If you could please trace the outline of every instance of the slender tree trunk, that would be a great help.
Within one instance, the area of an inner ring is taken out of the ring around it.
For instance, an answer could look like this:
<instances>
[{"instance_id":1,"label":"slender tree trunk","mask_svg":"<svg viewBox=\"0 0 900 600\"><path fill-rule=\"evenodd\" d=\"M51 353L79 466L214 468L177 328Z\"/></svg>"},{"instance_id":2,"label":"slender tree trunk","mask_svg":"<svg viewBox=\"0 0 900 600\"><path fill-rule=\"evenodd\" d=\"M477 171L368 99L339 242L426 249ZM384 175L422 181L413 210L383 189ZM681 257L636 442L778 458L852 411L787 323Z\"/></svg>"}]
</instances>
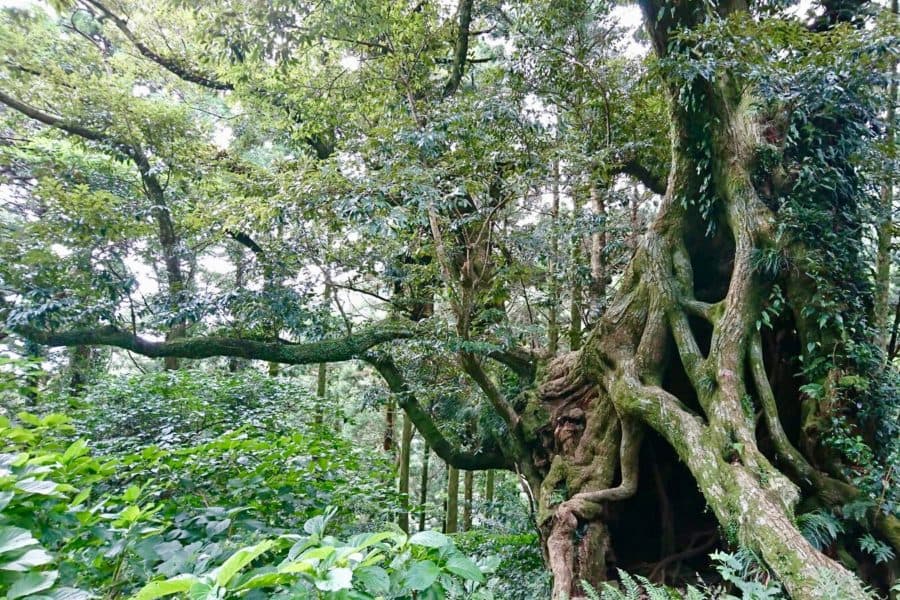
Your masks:
<instances>
[{"instance_id":1,"label":"slender tree trunk","mask_svg":"<svg viewBox=\"0 0 900 600\"><path fill-rule=\"evenodd\" d=\"M590 304L591 320L597 319L602 310L602 303L606 292L607 274L605 253L608 242L606 216L605 190L599 189L595 176L592 172L590 176L589 192L594 218L602 223L599 230L593 231L591 235L591 267ZM599 227L595 222L594 228Z\"/></svg>"},{"instance_id":2,"label":"slender tree trunk","mask_svg":"<svg viewBox=\"0 0 900 600\"><path fill-rule=\"evenodd\" d=\"M186 281L182 268L182 254L180 244L165 197L165 193L155 176L150 174L150 166L144 157L145 165L139 164L144 185L150 199L155 204L151 211L157 223L158 238L162 251L167 281L168 292L172 310L176 311L180 310L182 297L186 289ZM185 337L187 332L187 324L184 318L178 318L165 337L169 340ZM180 363L179 359L167 356L164 360L164 369L169 370L178 370Z\"/></svg>"},{"instance_id":3,"label":"slender tree trunk","mask_svg":"<svg viewBox=\"0 0 900 600\"><path fill-rule=\"evenodd\" d=\"M75 397L82 394L87 384L89 379L93 361L93 352L91 347L87 346L76 346L69 349L69 363L68 367L69 375L69 393Z\"/></svg>"},{"instance_id":4,"label":"slender tree trunk","mask_svg":"<svg viewBox=\"0 0 900 600\"><path fill-rule=\"evenodd\" d=\"M325 407L324 406L327 395L327 363L319 363L317 369L317 378L316 397L317 401L314 418L316 424L321 424L323 421L324 411Z\"/></svg>"},{"instance_id":5,"label":"slender tree trunk","mask_svg":"<svg viewBox=\"0 0 900 600\"><path fill-rule=\"evenodd\" d=\"M464 499L463 516L462 531L469 531L472 529L473 507L473 472L467 469L464 473Z\"/></svg>"},{"instance_id":6,"label":"slender tree trunk","mask_svg":"<svg viewBox=\"0 0 900 600\"><path fill-rule=\"evenodd\" d=\"M458 511L459 471L454 467L448 465L447 470L447 497L446 504L444 533L454 533L458 531Z\"/></svg>"},{"instance_id":7,"label":"slender tree trunk","mask_svg":"<svg viewBox=\"0 0 900 600\"><path fill-rule=\"evenodd\" d=\"M383 438L383 450L392 454L394 451L396 405L393 398L389 398L385 407L385 426Z\"/></svg>"},{"instance_id":8,"label":"slender tree trunk","mask_svg":"<svg viewBox=\"0 0 900 600\"><path fill-rule=\"evenodd\" d=\"M560 176L559 169L559 160L553 162L552 181L551 225L550 230L551 234L550 255L548 261L548 276L549 280L548 293L549 302L547 332L548 342L547 351L550 356L554 356L558 353L559 339L559 306L560 294L558 274L559 248L559 219L560 197L559 180Z\"/></svg>"},{"instance_id":9,"label":"slender tree trunk","mask_svg":"<svg viewBox=\"0 0 900 600\"><path fill-rule=\"evenodd\" d=\"M569 339L570 350L575 351L581 348L583 330L582 313L583 290L579 268L581 262L583 241L580 236L575 236L572 241L571 256L572 268L572 281L570 307L570 314ZM577 220L580 218L581 204L578 199L578 195L573 189L573 219Z\"/></svg>"},{"instance_id":10,"label":"slender tree trunk","mask_svg":"<svg viewBox=\"0 0 900 600\"><path fill-rule=\"evenodd\" d=\"M419 506L419 515L418 530L421 531L425 529L427 515L426 510L428 495L429 461L431 450L427 442L423 440L423 451L421 477L420 483Z\"/></svg>"},{"instance_id":11,"label":"slender tree trunk","mask_svg":"<svg viewBox=\"0 0 900 600\"><path fill-rule=\"evenodd\" d=\"M890 298L893 232L894 188L895 183L892 170L889 169L882 184L880 199L882 214L877 230L877 254L875 280L874 322L878 333L878 345L883 348L887 348L891 334L891 313ZM898 98L897 71L897 63L891 66L891 77L887 93L888 105L886 117L885 150L889 162L896 157L896 106ZM892 0L891 11L896 18L898 12L898 0Z\"/></svg>"},{"instance_id":12,"label":"slender tree trunk","mask_svg":"<svg viewBox=\"0 0 900 600\"><path fill-rule=\"evenodd\" d=\"M239 292L243 292L245 288L246 262L244 251L240 245L228 250L235 268L234 279L235 289ZM231 356L228 360L228 372L234 373L244 369L246 365L246 360Z\"/></svg>"},{"instance_id":13,"label":"slender tree trunk","mask_svg":"<svg viewBox=\"0 0 900 600\"><path fill-rule=\"evenodd\" d=\"M485 473L485 495L486 513L489 517L493 511L495 476L495 470L487 470Z\"/></svg>"},{"instance_id":14,"label":"slender tree trunk","mask_svg":"<svg viewBox=\"0 0 900 600\"><path fill-rule=\"evenodd\" d=\"M410 465L411 443L414 434L412 423L408 416L404 416L402 429L399 474L399 489L401 509L398 515L398 524L402 531L409 533L409 507L410 477Z\"/></svg>"}]
</instances>

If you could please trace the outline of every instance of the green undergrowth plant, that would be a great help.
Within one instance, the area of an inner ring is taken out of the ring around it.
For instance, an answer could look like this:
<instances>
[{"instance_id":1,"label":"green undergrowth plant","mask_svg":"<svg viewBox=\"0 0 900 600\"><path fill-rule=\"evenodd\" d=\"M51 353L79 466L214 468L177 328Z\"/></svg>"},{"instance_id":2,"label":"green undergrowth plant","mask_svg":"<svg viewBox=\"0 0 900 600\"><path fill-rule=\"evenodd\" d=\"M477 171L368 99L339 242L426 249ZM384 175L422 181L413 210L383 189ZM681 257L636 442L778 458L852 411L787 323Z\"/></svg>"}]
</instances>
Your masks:
<instances>
[{"instance_id":1,"label":"green undergrowth plant","mask_svg":"<svg viewBox=\"0 0 900 600\"><path fill-rule=\"evenodd\" d=\"M536 533L514 534L499 534L492 530L477 529L453 535L453 538L458 547L467 555L494 566L493 571L486 584L496 597L511 600L530 600L534 598L545 598L550 596L550 575L544 563Z\"/></svg>"},{"instance_id":2,"label":"green undergrowth plant","mask_svg":"<svg viewBox=\"0 0 900 600\"><path fill-rule=\"evenodd\" d=\"M147 583L131 600L150 600L173 595L187 596L192 600L208 600L224 598L344 599L407 598L428 599L451 598L492 599L494 594L483 585L493 566L488 563L477 564L460 552L449 537L434 531L422 531L410 536L398 531L385 531L369 534L359 534L344 540L325 534L326 526L336 512L331 510L306 522L304 526L305 535L287 534L239 549L220 565L204 572L179 575L168 579Z\"/></svg>"},{"instance_id":3,"label":"green undergrowth plant","mask_svg":"<svg viewBox=\"0 0 900 600\"><path fill-rule=\"evenodd\" d=\"M348 488L334 487L336 495L347 494L345 508L327 507L314 516L316 503L267 508L289 494L293 480L280 480L264 469L248 475L236 470L231 481L218 481L215 475L244 456L257 467L266 461L248 451L254 447L282 445L278 463L283 471L291 471L284 457L295 452L314 470L300 470L295 477L312 479L325 452L292 445L289 439L255 440L242 433L222 436L204 447L165 451L153 446L121 458L95 458L83 438L70 441L75 430L66 416L54 413L40 417L22 412L13 419L0 418L0 597L36 600L86 600L93 597L146 599L179 594L192 600L232 597L253 598L492 598L491 591L484 585L494 563L480 558L478 565L459 551L449 537L427 530L410 536L392 529L373 534L352 532L366 526L357 519L351 524L350 503L361 501ZM194 487L166 485L190 462L196 471ZM258 517L296 509L308 518L297 524L298 517L271 525ZM228 486L254 491L260 497L229 497ZM191 504L188 499L204 496L219 501L220 505ZM224 466L205 471L202 463L212 456ZM315 492L304 487L294 491L299 498ZM325 534L326 524L341 537Z\"/></svg>"}]
</instances>

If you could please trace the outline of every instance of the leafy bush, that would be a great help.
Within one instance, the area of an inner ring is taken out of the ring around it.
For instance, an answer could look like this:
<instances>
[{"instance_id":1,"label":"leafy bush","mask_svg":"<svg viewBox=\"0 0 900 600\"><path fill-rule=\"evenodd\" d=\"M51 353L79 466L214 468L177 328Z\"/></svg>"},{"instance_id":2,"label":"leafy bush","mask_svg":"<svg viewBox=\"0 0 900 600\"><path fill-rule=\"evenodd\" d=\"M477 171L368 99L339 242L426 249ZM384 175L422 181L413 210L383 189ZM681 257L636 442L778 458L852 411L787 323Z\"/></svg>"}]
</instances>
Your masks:
<instances>
[{"instance_id":1,"label":"leafy bush","mask_svg":"<svg viewBox=\"0 0 900 600\"><path fill-rule=\"evenodd\" d=\"M487 580L487 587L496 597L511 600L527 600L550 597L550 575L544 564L537 535L533 533L509 535L501 535L489 530L482 529L456 534L453 538L463 552L493 566L493 575Z\"/></svg>"},{"instance_id":2,"label":"leafy bush","mask_svg":"<svg viewBox=\"0 0 900 600\"><path fill-rule=\"evenodd\" d=\"M125 596L149 578L166 577L146 584L135 597L145 599L186 592L192 600L222 598L238 592L245 598L370 598L381 596L396 598L490 598L483 570L459 551L448 537L428 530L409 537L397 531L355 535L344 541L324 533L326 524L335 523L335 507L303 523L304 536L291 533L288 520L273 528L246 515L252 512L278 515L261 507L279 499L260 490L268 484L275 494L283 481L264 469L259 481L238 471L237 483L215 479L249 447L269 447L289 454L297 450L290 437L262 441L235 433L196 448L166 451L153 447L119 461L93 458L84 440L68 441L74 430L66 417L55 413L40 418L21 412L16 423L0 418L0 592L12 598L81 600L93 597L87 590L109 596ZM246 492L251 506L206 507L180 503L204 491L225 501L229 483ZM175 486L181 495L170 495L166 476L191 465L199 474L191 489ZM211 455L214 466L205 471L200 464ZM304 471L284 477L300 479L309 475ZM317 469L319 456L307 461ZM335 488L336 493L350 493L348 489ZM236 548L251 539L255 544ZM211 477L205 487L201 476ZM238 448L237 458L227 453ZM313 512L310 504L301 514Z\"/></svg>"},{"instance_id":3,"label":"leafy bush","mask_svg":"<svg viewBox=\"0 0 900 600\"><path fill-rule=\"evenodd\" d=\"M309 520L304 526L305 535L285 535L237 550L220 566L199 574L187 574L149 583L134 596L132 600L150 600L177 593L187 593L192 600L209 600L234 597L253 598L323 598L327 599L410 598L461 598L486 599L494 597L482 584L486 581L483 570L459 551L449 537L434 531L423 531L410 536L394 531L355 535L346 542L325 534L325 528L334 513L332 509L324 515ZM259 565L248 570L254 562Z\"/></svg>"}]
</instances>

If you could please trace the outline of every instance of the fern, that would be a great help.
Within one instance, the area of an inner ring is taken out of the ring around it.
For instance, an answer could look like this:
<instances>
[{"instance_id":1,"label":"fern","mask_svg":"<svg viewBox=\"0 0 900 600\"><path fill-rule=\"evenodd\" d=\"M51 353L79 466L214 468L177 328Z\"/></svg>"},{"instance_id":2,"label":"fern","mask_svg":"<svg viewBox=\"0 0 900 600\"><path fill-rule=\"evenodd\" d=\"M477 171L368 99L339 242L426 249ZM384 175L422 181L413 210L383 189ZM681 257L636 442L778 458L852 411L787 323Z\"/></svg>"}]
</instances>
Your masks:
<instances>
[{"instance_id":1,"label":"fern","mask_svg":"<svg viewBox=\"0 0 900 600\"><path fill-rule=\"evenodd\" d=\"M655 584L649 581L646 577L640 576L636 576L637 580L642 584L649 600L673 600L668 590L665 586Z\"/></svg>"},{"instance_id":2,"label":"fern","mask_svg":"<svg viewBox=\"0 0 900 600\"><path fill-rule=\"evenodd\" d=\"M797 524L802 534L817 550L821 550L833 543L839 534L844 532L843 524L831 513L821 510L818 510L800 515L797 519Z\"/></svg>"},{"instance_id":3,"label":"fern","mask_svg":"<svg viewBox=\"0 0 900 600\"><path fill-rule=\"evenodd\" d=\"M618 571L620 577L620 581L626 592L628 600L640 600L642 596L640 587L636 580L631 575L620 569Z\"/></svg>"},{"instance_id":4,"label":"fern","mask_svg":"<svg viewBox=\"0 0 900 600\"><path fill-rule=\"evenodd\" d=\"M859 541L861 549L874 557L876 564L889 561L894 558L894 553L891 547L884 543L874 538L871 534L868 533L861 537Z\"/></svg>"},{"instance_id":5,"label":"fern","mask_svg":"<svg viewBox=\"0 0 900 600\"><path fill-rule=\"evenodd\" d=\"M581 584L584 591L589 600L602 600L599 594L593 587L590 583L582 579Z\"/></svg>"}]
</instances>

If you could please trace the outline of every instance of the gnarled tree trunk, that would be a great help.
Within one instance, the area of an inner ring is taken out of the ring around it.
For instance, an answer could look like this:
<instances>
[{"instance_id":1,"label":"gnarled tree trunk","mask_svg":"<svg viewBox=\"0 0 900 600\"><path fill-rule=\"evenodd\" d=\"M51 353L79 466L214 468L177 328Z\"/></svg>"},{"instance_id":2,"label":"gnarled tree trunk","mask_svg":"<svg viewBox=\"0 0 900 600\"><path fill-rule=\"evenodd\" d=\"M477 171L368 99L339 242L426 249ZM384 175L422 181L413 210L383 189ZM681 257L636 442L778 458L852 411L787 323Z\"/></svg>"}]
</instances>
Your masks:
<instances>
[{"instance_id":1,"label":"gnarled tree trunk","mask_svg":"<svg viewBox=\"0 0 900 600\"><path fill-rule=\"evenodd\" d=\"M793 518L799 487L777 469L759 449L753 406L761 405L780 460L798 470L811 469L783 434L762 360L760 334L755 324L768 288L750 264L755 251L774 242L774 215L757 196L751 181L751 161L761 133L751 110L752 92L725 78L696 85L704 106L688 111L672 101L673 134L671 171L660 213L638 245L609 308L579 351L555 359L529 410L546 416L548 425L527 432L537 447L531 459L542 477L538 499L540 524L554 578L554 599L580 595L580 579L592 583L605 578L612 545L606 522L612 504L632 497L637 490L640 447L645 430L654 430L688 468L728 542L751 549L771 568L793 598L818 598L823 569L839 580L846 598L867 597L859 580L842 566L813 547L798 531ZM690 25L698 8L660 10L662 5L650 0L642 6L658 54L666 53L669 29ZM664 386L667 364L680 361L683 381L677 386ZM711 150L713 158L703 165L695 158L698 140ZM711 183L705 193L700 181L707 176Z\"/></svg>"}]
</instances>

